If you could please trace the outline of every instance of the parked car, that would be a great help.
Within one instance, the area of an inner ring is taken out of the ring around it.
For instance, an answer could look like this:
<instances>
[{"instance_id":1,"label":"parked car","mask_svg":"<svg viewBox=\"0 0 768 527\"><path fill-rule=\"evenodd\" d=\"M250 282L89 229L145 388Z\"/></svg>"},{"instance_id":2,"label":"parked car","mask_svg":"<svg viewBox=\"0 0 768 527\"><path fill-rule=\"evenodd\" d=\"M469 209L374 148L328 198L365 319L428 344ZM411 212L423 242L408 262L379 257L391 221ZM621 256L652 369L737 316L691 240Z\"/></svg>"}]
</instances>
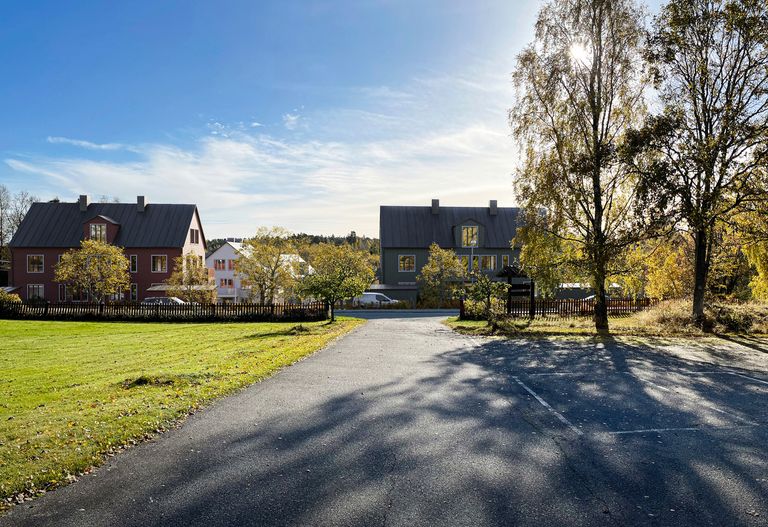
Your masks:
<instances>
[{"instance_id":1,"label":"parked car","mask_svg":"<svg viewBox=\"0 0 768 527\"><path fill-rule=\"evenodd\" d=\"M395 304L399 302L392 299L383 294L379 293L370 292L366 292L359 296L353 299L353 303L357 305L365 306L378 305L391 304Z\"/></svg>"},{"instance_id":2,"label":"parked car","mask_svg":"<svg viewBox=\"0 0 768 527\"><path fill-rule=\"evenodd\" d=\"M184 301L176 297L147 297L140 303L143 305L181 305L186 303Z\"/></svg>"}]
</instances>

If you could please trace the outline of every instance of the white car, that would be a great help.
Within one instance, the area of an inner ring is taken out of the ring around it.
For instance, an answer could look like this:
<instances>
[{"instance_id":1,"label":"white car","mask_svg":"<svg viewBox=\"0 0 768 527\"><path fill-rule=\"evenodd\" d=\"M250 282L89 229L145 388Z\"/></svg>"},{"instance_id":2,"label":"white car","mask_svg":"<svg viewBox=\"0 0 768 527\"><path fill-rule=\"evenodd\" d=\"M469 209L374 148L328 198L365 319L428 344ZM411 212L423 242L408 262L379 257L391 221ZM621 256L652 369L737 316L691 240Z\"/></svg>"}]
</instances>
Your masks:
<instances>
[{"instance_id":1,"label":"white car","mask_svg":"<svg viewBox=\"0 0 768 527\"><path fill-rule=\"evenodd\" d=\"M186 303L184 301L176 297L147 297L140 303L143 305L182 305Z\"/></svg>"},{"instance_id":2,"label":"white car","mask_svg":"<svg viewBox=\"0 0 768 527\"><path fill-rule=\"evenodd\" d=\"M385 295L380 293L370 292L366 292L359 296L353 299L353 303L357 305L365 306L380 305L391 304L395 304L399 302L390 298Z\"/></svg>"}]
</instances>

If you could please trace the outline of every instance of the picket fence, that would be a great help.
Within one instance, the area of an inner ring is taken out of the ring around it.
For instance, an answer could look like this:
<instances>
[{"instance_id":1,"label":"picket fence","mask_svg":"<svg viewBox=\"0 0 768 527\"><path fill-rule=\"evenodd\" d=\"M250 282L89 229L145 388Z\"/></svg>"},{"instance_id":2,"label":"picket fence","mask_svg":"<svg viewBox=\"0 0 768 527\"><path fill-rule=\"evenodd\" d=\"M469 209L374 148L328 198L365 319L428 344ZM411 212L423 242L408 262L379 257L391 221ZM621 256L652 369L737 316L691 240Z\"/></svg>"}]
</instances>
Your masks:
<instances>
[{"instance_id":1,"label":"picket fence","mask_svg":"<svg viewBox=\"0 0 768 527\"><path fill-rule=\"evenodd\" d=\"M532 304L530 298L514 298L510 301L500 300L494 303L494 313L503 314L511 318L572 318L593 316L595 303L594 299L546 299L534 298ZM657 300L646 298L639 299L627 298L609 298L607 302L608 313L609 317L624 317L644 310L657 304ZM469 309L463 302L460 308L460 316L464 319L477 319L482 318L482 314L475 309Z\"/></svg>"},{"instance_id":2,"label":"picket fence","mask_svg":"<svg viewBox=\"0 0 768 527\"><path fill-rule=\"evenodd\" d=\"M151 322L168 322L172 321L187 322L231 321L280 321L303 322L326 320L328 316L327 306L322 302L314 302L302 304L256 304L250 303L228 304L188 304L170 305L130 303L97 303L1 302L0 307L0 319L74 320L146 321Z\"/></svg>"}]
</instances>

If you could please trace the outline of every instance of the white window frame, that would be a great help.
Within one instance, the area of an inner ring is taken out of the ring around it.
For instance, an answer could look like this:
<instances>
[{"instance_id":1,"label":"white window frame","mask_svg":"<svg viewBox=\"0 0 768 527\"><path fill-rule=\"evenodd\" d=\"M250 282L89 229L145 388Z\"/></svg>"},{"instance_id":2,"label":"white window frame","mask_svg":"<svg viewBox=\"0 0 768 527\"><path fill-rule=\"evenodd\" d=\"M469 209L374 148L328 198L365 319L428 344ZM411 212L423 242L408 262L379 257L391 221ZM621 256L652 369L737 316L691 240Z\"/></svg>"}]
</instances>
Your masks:
<instances>
[{"instance_id":1,"label":"white window frame","mask_svg":"<svg viewBox=\"0 0 768 527\"><path fill-rule=\"evenodd\" d=\"M28 274L39 274L44 273L45 269L45 254L27 254L27 263L26 270ZM39 271L30 271L30 257L41 257L41 265Z\"/></svg>"},{"instance_id":2,"label":"white window frame","mask_svg":"<svg viewBox=\"0 0 768 527\"><path fill-rule=\"evenodd\" d=\"M481 255L475 255L476 258L478 258L478 270L485 272L494 271L497 269L497 265L498 261L497 259L497 255L491 254L483 254ZM483 268L482 262L484 258L493 258L493 267L489 268Z\"/></svg>"},{"instance_id":3,"label":"white window frame","mask_svg":"<svg viewBox=\"0 0 768 527\"><path fill-rule=\"evenodd\" d=\"M132 283L130 284L129 295L130 301L135 302L139 301L138 300L138 284L136 283Z\"/></svg>"},{"instance_id":4,"label":"white window frame","mask_svg":"<svg viewBox=\"0 0 768 527\"><path fill-rule=\"evenodd\" d=\"M152 254L151 257L151 272L157 274L163 274L168 272L168 258L167 254ZM155 269L154 262L155 257L161 257L165 258L165 264L164 269L160 271L156 271Z\"/></svg>"},{"instance_id":5,"label":"white window frame","mask_svg":"<svg viewBox=\"0 0 768 527\"><path fill-rule=\"evenodd\" d=\"M89 239L95 239L103 243L107 243L107 223L91 223L89 227ZM103 240L94 236L94 227L102 227L104 236L103 235Z\"/></svg>"},{"instance_id":6,"label":"white window frame","mask_svg":"<svg viewBox=\"0 0 768 527\"><path fill-rule=\"evenodd\" d=\"M398 254L398 272L405 273L416 273L416 261L415 254ZM402 269L401 260L406 257L409 257L413 259L413 269L407 270Z\"/></svg>"},{"instance_id":7,"label":"white window frame","mask_svg":"<svg viewBox=\"0 0 768 527\"><path fill-rule=\"evenodd\" d=\"M502 257L502 268L504 268L510 266L510 262L511 260L510 255L506 254L503 254Z\"/></svg>"},{"instance_id":8,"label":"white window frame","mask_svg":"<svg viewBox=\"0 0 768 527\"><path fill-rule=\"evenodd\" d=\"M41 295L33 298L45 299L45 288L44 284L27 284L27 299L28 301L33 299L30 295L30 288L34 287L36 288L40 287Z\"/></svg>"},{"instance_id":9,"label":"white window frame","mask_svg":"<svg viewBox=\"0 0 768 527\"><path fill-rule=\"evenodd\" d=\"M130 266L130 273L134 273L134 274L138 272L138 255L136 254L131 254L130 256L129 254Z\"/></svg>"},{"instance_id":10,"label":"white window frame","mask_svg":"<svg viewBox=\"0 0 768 527\"><path fill-rule=\"evenodd\" d=\"M470 248L474 247L475 248L479 247L479 241L480 235L479 237L480 231L479 226L475 225L462 225L460 234L461 238L461 246L464 248ZM475 245L464 245L464 229L475 229Z\"/></svg>"}]
</instances>

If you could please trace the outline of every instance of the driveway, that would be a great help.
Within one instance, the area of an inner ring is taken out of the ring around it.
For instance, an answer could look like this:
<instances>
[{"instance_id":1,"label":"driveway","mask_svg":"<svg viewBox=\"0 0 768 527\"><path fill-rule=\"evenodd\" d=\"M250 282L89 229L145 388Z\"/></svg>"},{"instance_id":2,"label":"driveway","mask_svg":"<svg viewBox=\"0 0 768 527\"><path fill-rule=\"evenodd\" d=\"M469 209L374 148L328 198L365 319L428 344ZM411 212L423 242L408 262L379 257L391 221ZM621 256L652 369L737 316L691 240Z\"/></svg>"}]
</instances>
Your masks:
<instances>
[{"instance_id":1,"label":"driveway","mask_svg":"<svg viewBox=\"0 0 768 527\"><path fill-rule=\"evenodd\" d=\"M525 526L650 525L715 526L768 525L768 347L761 341L656 342L626 340L552 339L510 341L478 340L455 334L439 323L444 315L366 313L369 323L321 352L191 417L182 427L124 453L76 483L18 507L0 520L1 526L138 526L239 525L366 526L521 525Z\"/></svg>"}]
</instances>

